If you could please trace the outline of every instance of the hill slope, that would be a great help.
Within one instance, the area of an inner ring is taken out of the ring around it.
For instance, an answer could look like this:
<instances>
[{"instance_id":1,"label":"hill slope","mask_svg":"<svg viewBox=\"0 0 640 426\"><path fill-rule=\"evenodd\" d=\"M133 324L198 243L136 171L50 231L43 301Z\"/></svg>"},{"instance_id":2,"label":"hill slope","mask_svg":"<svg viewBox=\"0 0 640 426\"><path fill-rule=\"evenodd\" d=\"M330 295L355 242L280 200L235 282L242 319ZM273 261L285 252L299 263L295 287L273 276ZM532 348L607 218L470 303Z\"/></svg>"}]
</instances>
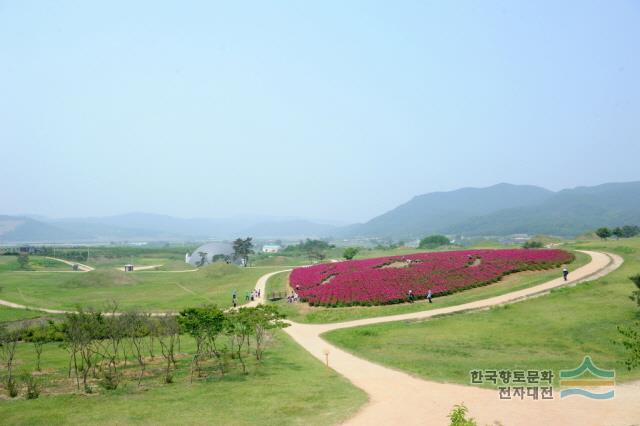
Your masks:
<instances>
[{"instance_id":1,"label":"hill slope","mask_svg":"<svg viewBox=\"0 0 640 426\"><path fill-rule=\"evenodd\" d=\"M485 188L465 188L448 192L437 192L420 195L390 211L372 219L364 224L350 226L345 231L346 235L389 237L396 237L400 238L420 236L426 234L440 232L454 224L479 216L499 211L503 209L534 205L542 202L554 196L553 192L540 187L524 185L514 185L504 183Z\"/></svg>"},{"instance_id":2,"label":"hill slope","mask_svg":"<svg viewBox=\"0 0 640 426\"><path fill-rule=\"evenodd\" d=\"M517 233L546 234L565 236L574 236L602 226L614 226L640 223L640 182L602 184L592 187L581 187L554 192L534 186L500 184L485 188L466 188L449 192L438 192L421 195L398 207L363 224L355 225L342 229L345 236L412 238L434 233L473 235L505 235Z\"/></svg>"}]
</instances>

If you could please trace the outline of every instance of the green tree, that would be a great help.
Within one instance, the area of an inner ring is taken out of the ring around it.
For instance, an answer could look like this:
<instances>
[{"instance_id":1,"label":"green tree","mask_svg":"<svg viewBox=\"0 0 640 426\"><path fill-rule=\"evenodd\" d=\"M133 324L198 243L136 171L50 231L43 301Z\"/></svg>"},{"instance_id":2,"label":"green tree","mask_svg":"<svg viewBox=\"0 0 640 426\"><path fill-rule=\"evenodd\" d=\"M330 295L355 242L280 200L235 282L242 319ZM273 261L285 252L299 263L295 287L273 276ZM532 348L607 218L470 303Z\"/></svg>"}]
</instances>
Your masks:
<instances>
[{"instance_id":1,"label":"green tree","mask_svg":"<svg viewBox=\"0 0 640 426\"><path fill-rule=\"evenodd\" d=\"M612 234L610 229L606 227L602 227L598 229L595 232L598 237L604 240L605 240L610 237L611 237Z\"/></svg>"},{"instance_id":2,"label":"green tree","mask_svg":"<svg viewBox=\"0 0 640 426\"><path fill-rule=\"evenodd\" d=\"M635 236L640 235L640 227L636 225L624 225L622 228L623 237L626 238L634 237Z\"/></svg>"},{"instance_id":3,"label":"green tree","mask_svg":"<svg viewBox=\"0 0 640 426\"><path fill-rule=\"evenodd\" d=\"M435 248L446 245L450 244L450 240L446 236L442 235L432 235L424 238L420 241L419 248Z\"/></svg>"},{"instance_id":4,"label":"green tree","mask_svg":"<svg viewBox=\"0 0 640 426\"><path fill-rule=\"evenodd\" d=\"M286 316L280 312L277 306L261 304L254 308L249 308L250 321L253 327L253 332L255 340L256 346L255 350L256 358L259 362L262 358L265 338L268 330L288 327L290 325L284 321Z\"/></svg>"},{"instance_id":5,"label":"green tree","mask_svg":"<svg viewBox=\"0 0 640 426\"><path fill-rule=\"evenodd\" d=\"M29 258L28 254L20 254L17 259L19 266L20 269L25 270L29 268Z\"/></svg>"},{"instance_id":6,"label":"green tree","mask_svg":"<svg viewBox=\"0 0 640 426\"><path fill-rule=\"evenodd\" d=\"M535 248L541 248L544 246L542 242L538 241L530 240L532 241L526 241L523 245L522 247L526 249Z\"/></svg>"},{"instance_id":7,"label":"green tree","mask_svg":"<svg viewBox=\"0 0 640 426\"><path fill-rule=\"evenodd\" d=\"M630 370L639 366L640 366L640 322L636 322L633 326L618 326L618 330L623 339L620 343L624 346L628 353L628 357L625 361L626 366ZM630 299L636 302L637 306L640 307L640 274L635 275L628 278L633 282L637 289L632 292Z\"/></svg>"},{"instance_id":8,"label":"green tree","mask_svg":"<svg viewBox=\"0 0 640 426\"><path fill-rule=\"evenodd\" d=\"M624 237L624 233L621 227L615 227L612 231L612 235L616 237L618 239Z\"/></svg>"},{"instance_id":9,"label":"green tree","mask_svg":"<svg viewBox=\"0 0 640 426\"><path fill-rule=\"evenodd\" d=\"M354 247L346 247L343 253L343 257L347 260L351 260L358 254L359 250L358 248Z\"/></svg>"},{"instance_id":10,"label":"green tree","mask_svg":"<svg viewBox=\"0 0 640 426\"><path fill-rule=\"evenodd\" d=\"M463 404L455 405L454 408L448 416L450 419L450 426L475 426L477 425L476 421L472 418L467 418L468 408Z\"/></svg>"},{"instance_id":11,"label":"green tree","mask_svg":"<svg viewBox=\"0 0 640 426\"><path fill-rule=\"evenodd\" d=\"M182 331L187 333L193 337L196 344L196 352L192 360L191 381L193 380L194 369L201 376L201 362L209 358L213 355L218 356L216 341L217 337L221 334L224 329L226 319L223 311L214 305L208 305L203 307L186 309L180 312L177 320Z\"/></svg>"},{"instance_id":12,"label":"green tree","mask_svg":"<svg viewBox=\"0 0 640 426\"><path fill-rule=\"evenodd\" d=\"M634 290L630 296L630 299L636 302L638 307L640 307L640 273L635 275L629 277L629 278L634 284L637 288L637 290Z\"/></svg>"},{"instance_id":13,"label":"green tree","mask_svg":"<svg viewBox=\"0 0 640 426\"><path fill-rule=\"evenodd\" d=\"M238 238L233 242L234 257L243 261L243 265L246 267L248 264L249 255L254 253L253 248L252 237L248 237L244 239Z\"/></svg>"}]
</instances>

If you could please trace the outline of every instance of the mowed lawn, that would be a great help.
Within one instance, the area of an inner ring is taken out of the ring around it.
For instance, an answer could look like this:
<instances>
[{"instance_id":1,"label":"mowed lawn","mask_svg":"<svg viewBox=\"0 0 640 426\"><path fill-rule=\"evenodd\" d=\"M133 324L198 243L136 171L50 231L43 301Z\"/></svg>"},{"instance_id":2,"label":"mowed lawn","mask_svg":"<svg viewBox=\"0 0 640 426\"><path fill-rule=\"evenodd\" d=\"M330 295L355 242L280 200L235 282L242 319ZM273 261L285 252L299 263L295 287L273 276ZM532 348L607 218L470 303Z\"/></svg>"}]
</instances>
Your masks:
<instances>
[{"instance_id":1,"label":"mowed lawn","mask_svg":"<svg viewBox=\"0 0 640 426\"><path fill-rule=\"evenodd\" d=\"M563 273L560 267L544 271L529 271L510 275L505 277L497 283L471 289L445 296L433 298L434 303L430 304L425 300L420 300L414 303L409 303L375 306L360 306L335 308L323 307L311 307L305 303L288 304L286 299L275 302L292 320L304 323L328 323L422 311L456 305L499 295L537 285L558 277ZM288 282L289 273L284 272L270 277L267 287L267 296L271 292L291 292ZM574 270L590 261L590 256L579 252L574 252L576 259L569 266L570 270Z\"/></svg>"},{"instance_id":2,"label":"mowed lawn","mask_svg":"<svg viewBox=\"0 0 640 426\"><path fill-rule=\"evenodd\" d=\"M0 298L9 301L30 306L60 309L74 309L78 306L100 308L113 301L122 309L138 309L148 311L176 311L186 307L211 303L224 307L231 306L233 289L237 290L242 299L244 294L254 288L257 280L263 274L281 269L277 267L247 268L219 263L201 269L195 272L178 273L145 271L126 273L110 268L84 273L8 272L0 273Z\"/></svg>"},{"instance_id":3,"label":"mowed lawn","mask_svg":"<svg viewBox=\"0 0 640 426\"><path fill-rule=\"evenodd\" d=\"M74 394L73 380L66 379L68 353L57 344L46 344L42 357L42 366L47 378L43 394L37 400L7 399L5 389L0 389L0 423L6 425L26 424L30 425L139 424L151 425L160 424L187 425L195 424L242 425L329 425L339 423L352 415L366 400L366 395L333 371L328 369L297 345L284 332L277 332L267 350L262 364L250 363L248 376L237 371L228 373L223 379L214 373L210 378L190 384L188 375L190 358L179 358L179 370L172 385L161 384L161 373L145 380L141 389L132 378L114 391L106 391L96 386L94 395ZM33 349L30 344L20 344L17 356L17 371L25 369L32 370L34 365ZM181 339L181 351L193 353L193 342L184 335ZM67 391L61 390L60 382L67 382Z\"/></svg>"},{"instance_id":4,"label":"mowed lawn","mask_svg":"<svg viewBox=\"0 0 640 426\"><path fill-rule=\"evenodd\" d=\"M625 262L620 269L596 281L554 291L549 295L485 311L456 315L418 322L398 322L334 331L323 336L329 341L361 357L432 380L469 384L469 370L480 369L553 369L557 375L558 370L577 367L585 355L590 355L600 368L616 369L617 380L622 381L640 378L640 369L629 372L623 364L626 354L623 346L613 343L620 340L617 325L629 325L640 319L640 311L628 297L634 287L627 277L640 272L640 239L606 242L583 242L575 246L582 249L604 249L624 256Z\"/></svg>"}]
</instances>

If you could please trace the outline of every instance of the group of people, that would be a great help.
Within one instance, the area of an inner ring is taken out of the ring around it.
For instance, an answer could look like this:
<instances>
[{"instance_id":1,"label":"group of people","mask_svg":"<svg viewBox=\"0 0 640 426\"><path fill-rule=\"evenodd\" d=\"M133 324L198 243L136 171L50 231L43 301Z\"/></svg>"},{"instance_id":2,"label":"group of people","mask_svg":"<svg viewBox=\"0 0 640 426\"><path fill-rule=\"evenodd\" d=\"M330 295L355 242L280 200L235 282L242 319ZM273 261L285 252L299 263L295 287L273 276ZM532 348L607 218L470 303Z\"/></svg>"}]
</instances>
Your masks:
<instances>
[{"instance_id":1,"label":"group of people","mask_svg":"<svg viewBox=\"0 0 640 426\"><path fill-rule=\"evenodd\" d=\"M299 297L298 295L295 291L293 292L287 296L287 302L290 303L298 302L299 301Z\"/></svg>"},{"instance_id":2,"label":"group of people","mask_svg":"<svg viewBox=\"0 0 640 426\"><path fill-rule=\"evenodd\" d=\"M412 290L410 289L407 294L407 299L409 303L413 303L414 302L416 298ZM426 297L429 303L432 303L432 297L433 297L431 289L429 289L427 294Z\"/></svg>"},{"instance_id":3,"label":"group of people","mask_svg":"<svg viewBox=\"0 0 640 426\"><path fill-rule=\"evenodd\" d=\"M258 288L251 291L247 291L245 295L245 302L253 301L261 297L261 289ZM232 295L232 303L234 308L237 307L238 301L237 289L234 289Z\"/></svg>"}]
</instances>

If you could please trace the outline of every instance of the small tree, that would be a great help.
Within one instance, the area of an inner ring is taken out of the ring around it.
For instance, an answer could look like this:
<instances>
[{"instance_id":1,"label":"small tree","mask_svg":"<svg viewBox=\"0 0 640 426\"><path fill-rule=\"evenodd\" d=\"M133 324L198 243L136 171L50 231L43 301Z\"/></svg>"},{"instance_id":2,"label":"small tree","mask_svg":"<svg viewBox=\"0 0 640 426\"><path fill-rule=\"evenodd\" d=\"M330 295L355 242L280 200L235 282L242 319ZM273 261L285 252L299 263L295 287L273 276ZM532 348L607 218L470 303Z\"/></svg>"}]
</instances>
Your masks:
<instances>
[{"instance_id":1,"label":"small tree","mask_svg":"<svg viewBox=\"0 0 640 426\"><path fill-rule=\"evenodd\" d=\"M250 313L256 345L255 352L257 361L261 361L264 348L264 343L268 330L288 327L290 325L283 320L287 317L280 312L276 305L267 305L263 304L251 309Z\"/></svg>"},{"instance_id":2,"label":"small tree","mask_svg":"<svg viewBox=\"0 0 640 426\"><path fill-rule=\"evenodd\" d=\"M624 233L621 227L615 227L612 231L612 235L619 239L624 237Z\"/></svg>"},{"instance_id":3,"label":"small tree","mask_svg":"<svg viewBox=\"0 0 640 426\"><path fill-rule=\"evenodd\" d=\"M50 324L46 325L43 323L39 323L39 324L26 330L25 337L25 341L32 342L36 356L36 369L39 373L41 370L40 366L41 356L45 343L53 341L52 330L53 326Z\"/></svg>"},{"instance_id":4,"label":"small tree","mask_svg":"<svg viewBox=\"0 0 640 426\"><path fill-rule=\"evenodd\" d=\"M477 425L476 421L472 418L467 418L468 408L463 404L455 405L454 408L448 416L450 419L450 426L475 426Z\"/></svg>"},{"instance_id":5,"label":"small tree","mask_svg":"<svg viewBox=\"0 0 640 426\"><path fill-rule=\"evenodd\" d=\"M0 329L0 360L2 361L7 372L6 379L6 385L11 397L17 396L17 386L16 381L13 375L13 368L15 360L15 356L18 342L21 336L21 330L9 330L4 327Z\"/></svg>"},{"instance_id":6,"label":"small tree","mask_svg":"<svg viewBox=\"0 0 640 426\"><path fill-rule=\"evenodd\" d=\"M625 361L626 366L630 370L639 366L640 366L640 322L636 322L633 326L618 326L618 332L622 335L623 339L620 343L627 349L628 357ZM637 286L637 290L634 290L630 296L630 299L636 302L637 306L640 307L640 273L628 278Z\"/></svg>"},{"instance_id":7,"label":"small tree","mask_svg":"<svg viewBox=\"0 0 640 426\"><path fill-rule=\"evenodd\" d=\"M30 261L28 254L20 254L17 259L18 264L20 269L24 270L29 269L29 265Z\"/></svg>"},{"instance_id":8,"label":"small tree","mask_svg":"<svg viewBox=\"0 0 640 426\"><path fill-rule=\"evenodd\" d=\"M638 307L640 307L640 273L633 276L628 277L634 284L637 288L637 289L633 291L631 295L629 296L631 300L635 301Z\"/></svg>"},{"instance_id":9,"label":"small tree","mask_svg":"<svg viewBox=\"0 0 640 426\"><path fill-rule=\"evenodd\" d=\"M538 241L531 240L525 242L522 247L526 249L537 248L541 248L544 246L542 242Z\"/></svg>"},{"instance_id":10,"label":"small tree","mask_svg":"<svg viewBox=\"0 0 640 426\"><path fill-rule=\"evenodd\" d=\"M634 237L635 236L640 235L640 227L636 225L624 225L622 228L623 237L626 238Z\"/></svg>"},{"instance_id":11,"label":"small tree","mask_svg":"<svg viewBox=\"0 0 640 426\"><path fill-rule=\"evenodd\" d=\"M249 255L254 253L253 248L252 237L247 237L246 239L238 238L233 242L234 257L243 261L243 265L246 267L248 264Z\"/></svg>"},{"instance_id":12,"label":"small tree","mask_svg":"<svg viewBox=\"0 0 640 426\"><path fill-rule=\"evenodd\" d=\"M432 235L424 238L420 241L419 248L435 248L446 245L450 244L450 240L446 236L442 235Z\"/></svg>"},{"instance_id":13,"label":"small tree","mask_svg":"<svg viewBox=\"0 0 640 426\"><path fill-rule=\"evenodd\" d=\"M358 254L359 250L358 248L354 247L346 247L343 253L343 257L347 260L351 260Z\"/></svg>"},{"instance_id":14,"label":"small tree","mask_svg":"<svg viewBox=\"0 0 640 426\"><path fill-rule=\"evenodd\" d=\"M201 369L200 362L212 356L219 356L216 346L216 340L218 336L223 330L225 326L225 316L223 311L213 305L196 308L189 308L181 311L177 319L182 331L186 332L193 337L196 344L196 352L192 360L191 371L191 381L193 381L194 369L201 376Z\"/></svg>"},{"instance_id":15,"label":"small tree","mask_svg":"<svg viewBox=\"0 0 640 426\"><path fill-rule=\"evenodd\" d=\"M595 233L600 238L604 240L608 239L612 234L609 228L605 227L600 227L602 228L598 228Z\"/></svg>"}]
</instances>

